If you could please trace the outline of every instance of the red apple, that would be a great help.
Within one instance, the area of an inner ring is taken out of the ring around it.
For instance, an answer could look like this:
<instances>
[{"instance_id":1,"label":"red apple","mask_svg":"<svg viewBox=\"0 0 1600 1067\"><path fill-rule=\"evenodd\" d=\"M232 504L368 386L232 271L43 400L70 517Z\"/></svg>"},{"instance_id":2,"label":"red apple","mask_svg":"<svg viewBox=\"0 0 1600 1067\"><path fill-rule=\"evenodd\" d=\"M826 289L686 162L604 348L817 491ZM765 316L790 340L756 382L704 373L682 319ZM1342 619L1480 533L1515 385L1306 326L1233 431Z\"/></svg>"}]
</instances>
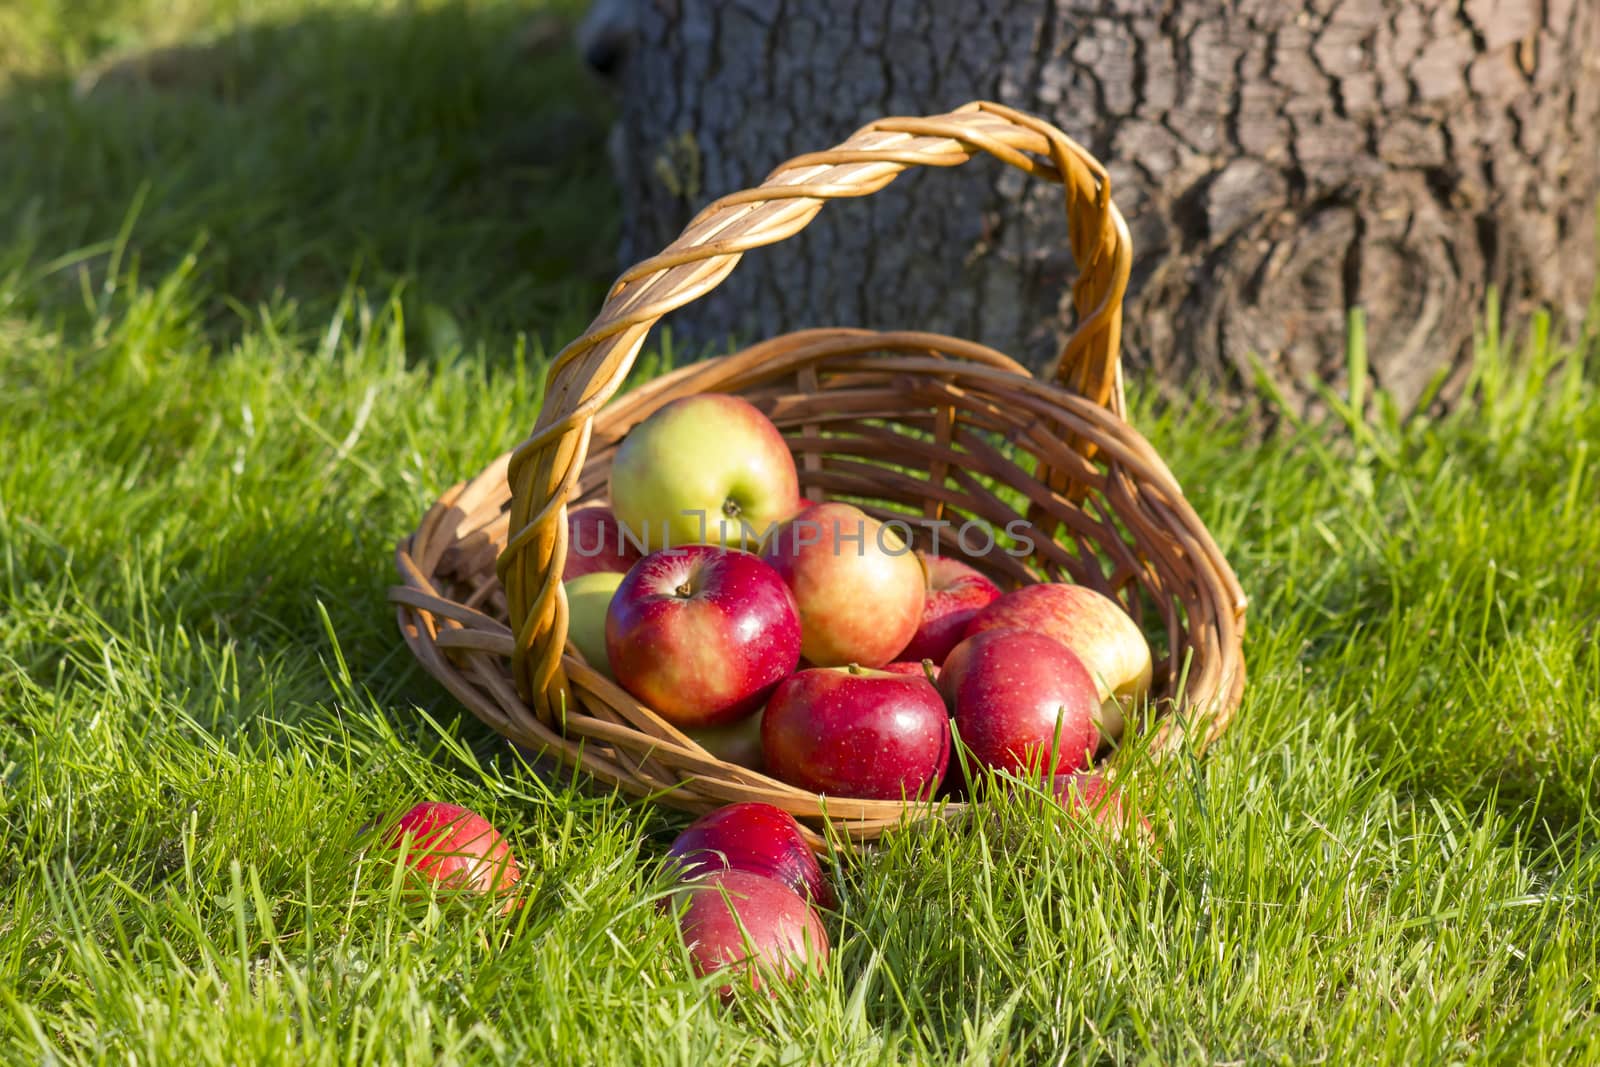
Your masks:
<instances>
[{"instance_id":1,"label":"red apple","mask_svg":"<svg viewBox=\"0 0 1600 1067\"><path fill-rule=\"evenodd\" d=\"M699 728L729 724L759 708L776 684L795 669L800 655L800 621L794 599L778 572L751 553L707 545L692 545L654 553L633 566L612 598L606 621L606 653L613 673L622 686L679 728Z\"/></svg>"},{"instance_id":2,"label":"red apple","mask_svg":"<svg viewBox=\"0 0 1600 1067\"><path fill-rule=\"evenodd\" d=\"M979 611L1001 596L1001 590L984 575L961 561L935 555L926 555L927 586L926 601L921 621L913 638L899 654L901 659L915 661L926 659L940 665L949 653L960 641L968 624Z\"/></svg>"},{"instance_id":3,"label":"red apple","mask_svg":"<svg viewBox=\"0 0 1600 1067\"><path fill-rule=\"evenodd\" d=\"M463 807L440 802L421 802L404 813L391 828L387 840L388 849L404 849L404 861L413 871L447 889L499 894L509 892L520 878L519 866L502 836L485 818ZM510 909L512 902L508 900L505 911Z\"/></svg>"},{"instance_id":4,"label":"red apple","mask_svg":"<svg viewBox=\"0 0 1600 1067\"><path fill-rule=\"evenodd\" d=\"M1078 769L1091 757L1100 737L1094 721L1100 702L1094 682L1080 660L1061 643L1043 635L1017 630L991 630L966 639L947 658L940 679L941 690L953 708L957 733L981 765L1021 774L1060 773Z\"/></svg>"},{"instance_id":5,"label":"red apple","mask_svg":"<svg viewBox=\"0 0 1600 1067\"><path fill-rule=\"evenodd\" d=\"M625 573L641 556L638 548L623 535L623 531L611 509L601 504L589 504L567 511L568 539L567 554L563 571L563 582L591 573L606 572Z\"/></svg>"},{"instance_id":6,"label":"red apple","mask_svg":"<svg viewBox=\"0 0 1600 1067\"><path fill-rule=\"evenodd\" d=\"M1068 811L1088 815L1114 839L1119 839L1135 825L1138 836L1146 840L1153 839L1153 830L1148 818L1140 816L1135 824L1130 811L1125 807L1121 790L1107 781L1103 770L1081 770L1069 774L1057 775L1052 778L1051 791L1057 802Z\"/></svg>"},{"instance_id":7,"label":"red apple","mask_svg":"<svg viewBox=\"0 0 1600 1067\"><path fill-rule=\"evenodd\" d=\"M805 510L776 530L764 547L762 556L776 568L794 593L799 608L803 635L802 653L807 661L822 668L850 663L876 668L893 660L917 630L926 597L922 562L897 533L848 503L825 503Z\"/></svg>"},{"instance_id":8,"label":"red apple","mask_svg":"<svg viewBox=\"0 0 1600 1067\"><path fill-rule=\"evenodd\" d=\"M951 744L948 715L939 693L924 680L853 666L846 668L819 668L800 671L780 683L767 704L763 725L763 749L769 774L811 791L846 797L874 799L926 798L936 790L948 764Z\"/></svg>"},{"instance_id":9,"label":"red apple","mask_svg":"<svg viewBox=\"0 0 1600 1067\"><path fill-rule=\"evenodd\" d=\"M820 906L832 909L836 901L819 863L793 815L766 803L748 802L728 805L699 817L674 840L668 855L679 861L680 878L695 879L727 869L745 871L771 878Z\"/></svg>"},{"instance_id":10,"label":"red apple","mask_svg":"<svg viewBox=\"0 0 1600 1067\"><path fill-rule=\"evenodd\" d=\"M1102 706L1096 718L1103 736L1114 741L1122 735L1126 716L1149 691L1152 675L1150 647L1137 623L1113 600L1085 586L1054 583L1027 585L998 599L978 613L966 627L966 637L992 629L1021 629L1050 636L1073 650L1089 670L1098 687Z\"/></svg>"},{"instance_id":11,"label":"red apple","mask_svg":"<svg viewBox=\"0 0 1600 1067\"><path fill-rule=\"evenodd\" d=\"M679 900L688 899L680 918L680 930L696 974L702 977L725 970L757 992L773 977L785 982L805 978L808 972L821 973L831 948L820 918L799 894L775 880L745 871L727 870L688 884L680 891ZM724 1000L732 997L737 986L731 981L718 988Z\"/></svg>"},{"instance_id":12,"label":"red apple","mask_svg":"<svg viewBox=\"0 0 1600 1067\"><path fill-rule=\"evenodd\" d=\"M626 528L652 550L704 542L755 547L766 534L797 511L799 495L795 463L786 443L772 422L746 399L725 394L699 394L673 400L631 429L613 457L609 487L613 509Z\"/></svg>"}]
</instances>

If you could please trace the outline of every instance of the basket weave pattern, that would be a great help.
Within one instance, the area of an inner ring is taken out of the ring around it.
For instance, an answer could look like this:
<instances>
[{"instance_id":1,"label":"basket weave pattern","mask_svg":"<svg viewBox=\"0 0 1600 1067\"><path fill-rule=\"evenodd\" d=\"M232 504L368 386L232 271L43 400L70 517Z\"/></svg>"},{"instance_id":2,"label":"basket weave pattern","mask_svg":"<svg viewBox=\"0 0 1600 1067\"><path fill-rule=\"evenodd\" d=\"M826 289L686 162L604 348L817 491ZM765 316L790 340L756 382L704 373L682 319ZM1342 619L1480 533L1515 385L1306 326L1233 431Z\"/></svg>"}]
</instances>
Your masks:
<instances>
[{"instance_id":1,"label":"basket weave pattern","mask_svg":"<svg viewBox=\"0 0 1600 1067\"><path fill-rule=\"evenodd\" d=\"M926 550L940 530L942 554L963 556L1006 587L1037 580L1073 580L1119 598L1135 618L1160 627L1154 701L1161 715L1152 747L1166 752L1185 740L1202 748L1225 729L1242 694L1244 598L1232 571L1159 456L1125 421L1117 348L1130 256L1127 232L1100 164L1048 123L993 104L979 102L942 116L878 120L834 149L791 159L758 186L708 206L665 251L622 274L593 323L551 365L544 404L531 437L470 481L447 490L395 555L403 583L391 590L403 636L426 669L491 727L522 745L545 751L631 793L696 812L742 800L766 800L813 824L828 819L851 838L869 839L907 816L901 802L821 797L716 758L588 665L566 644L567 607L560 577L567 554L566 507L604 498L611 454L631 427L674 398L701 392L739 393L770 416L791 445L806 496L851 501L878 518L907 520L913 541ZM1073 295L1079 322L1049 383L984 345L928 333L822 329L786 334L726 357L686 366L611 402L656 321L718 285L746 251L794 235L831 199L868 195L912 165L952 166L983 153L1061 186L1078 276ZM1032 553L1002 531L1027 518Z\"/></svg>"}]
</instances>

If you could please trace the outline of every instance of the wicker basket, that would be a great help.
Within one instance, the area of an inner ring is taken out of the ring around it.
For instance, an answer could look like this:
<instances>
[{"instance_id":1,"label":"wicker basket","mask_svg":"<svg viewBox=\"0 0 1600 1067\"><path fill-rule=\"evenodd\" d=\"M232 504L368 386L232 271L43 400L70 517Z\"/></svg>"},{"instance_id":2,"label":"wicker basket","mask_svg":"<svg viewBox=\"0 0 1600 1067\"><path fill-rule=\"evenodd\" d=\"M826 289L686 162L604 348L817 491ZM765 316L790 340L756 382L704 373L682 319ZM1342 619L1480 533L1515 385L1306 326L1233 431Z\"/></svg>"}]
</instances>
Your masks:
<instances>
[{"instance_id":1,"label":"wicker basket","mask_svg":"<svg viewBox=\"0 0 1600 1067\"><path fill-rule=\"evenodd\" d=\"M635 795L698 813L735 801L760 800L782 807L817 830L830 821L845 839L869 840L908 816L901 802L822 797L717 759L588 665L566 642L568 610L560 577L567 551L566 505L604 498L611 455L629 429L671 399L699 392L741 393L770 416L792 445L805 495L852 501L879 518L909 518L923 548L940 521L944 534L974 520L996 531L1025 516L1035 550L1023 558L1003 534L990 546L972 525L963 555L1003 585L1064 578L1116 596L1156 639L1156 752L1209 744L1226 727L1241 697L1245 599L1231 569L1156 451L1125 422L1117 345L1131 254L1125 223L1111 202L1106 172L1087 152L1043 121L991 103L973 103L943 116L881 119L832 150L791 159L755 188L719 199L699 214L669 248L620 276L594 323L553 362L539 422L528 439L476 477L447 491L396 553L403 584L390 591L405 639L424 667L488 725L521 745L547 752ZM782 335L732 355L680 368L610 403L657 320L715 287L747 251L799 232L828 200L874 193L911 165L954 166L982 152L1063 187L1078 278L1073 293L1079 322L1049 383L989 347L929 333L818 329Z\"/></svg>"}]
</instances>

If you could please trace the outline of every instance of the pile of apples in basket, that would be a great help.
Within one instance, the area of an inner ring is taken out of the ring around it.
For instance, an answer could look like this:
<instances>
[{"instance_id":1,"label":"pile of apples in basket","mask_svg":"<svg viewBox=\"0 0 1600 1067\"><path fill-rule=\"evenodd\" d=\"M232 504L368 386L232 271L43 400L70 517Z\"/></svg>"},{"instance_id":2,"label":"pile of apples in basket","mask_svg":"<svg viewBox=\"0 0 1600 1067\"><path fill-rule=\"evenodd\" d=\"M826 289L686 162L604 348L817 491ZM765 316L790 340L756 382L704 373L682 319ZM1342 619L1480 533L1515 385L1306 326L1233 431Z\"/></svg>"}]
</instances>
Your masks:
<instances>
[{"instance_id":1,"label":"pile of apples in basket","mask_svg":"<svg viewBox=\"0 0 1600 1067\"><path fill-rule=\"evenodd\" d=\"M569 511L564 583L569 609L569 639L586 661L717 756L824 796L912 801L933 799L943 786L963 790L981 767L1029 783L1118 836L1130 826L1148 835L1148 823L1129 819L1114 788L1093 768L1096 752L1118 740L1126 714L1143 700L1152 680L1151 651L1140 628L1116 602L1085 586L1039 582L1007 592L958 559L913 550L901 532L845 502L816 503L801 497L795 462L780 432L754 405L734 395L702 394L674 400L632 429L615 454L609 481L610 506L592 504ZM796 820L772 805L744 802L702 816L672 846L687 897L679 920L697 973L734 968L759 987L761 974L797 975L827 958L828 940L814 908L831 906L833 895ZM479 889L502 890L515 880L515 863L493 829L465 812L451 833L412 825L406 837L419 857L448 845L497 865L499 877L471 868Z\"/></svg>"}]
</instances>

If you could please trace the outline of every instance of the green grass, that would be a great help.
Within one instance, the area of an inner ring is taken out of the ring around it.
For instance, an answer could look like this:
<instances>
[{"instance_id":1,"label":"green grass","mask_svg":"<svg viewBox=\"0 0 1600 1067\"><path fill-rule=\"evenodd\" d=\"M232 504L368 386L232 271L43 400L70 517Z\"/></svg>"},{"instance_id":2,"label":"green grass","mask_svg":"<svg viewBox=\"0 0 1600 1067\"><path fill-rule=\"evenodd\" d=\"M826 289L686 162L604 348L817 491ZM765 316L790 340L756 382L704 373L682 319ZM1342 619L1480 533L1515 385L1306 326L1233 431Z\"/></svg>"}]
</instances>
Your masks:
<instances>
[{"instance_id":1,"label":"green grass","mask_svg":"<svg viewBox=\"0 0 1600 1067\"><path fill-rule=\"evenodd\" d=\"M175 9L128 0L42 3L0 16L9 81L0 102L0 582L0 1062L280 1063L439 1062L611 1063L1600 1063L1600 523L1600 353L1551 343L1541 320L1502 337L1490 314L1464 409L1401 423L1373 396L1362 415L1330 396L1335 422L1293 424L1256 448L1240 423L1212 409L1137 410L1251 593L1250 685L1235 728L1206 760L1131 780L1162 841L1160 853L1109 846L1068 821L1012 803L984 822L904 834L843 870L833 966L810 995L726 1007L688 974L654 867L681 818L530 773L410 664L385 601L392 546L441 487L475 470L532 425L545 356L591 312L611 264L598 106L566 56L523 57L507 47L524 5L275 5L263 15L198 2ZM513 920L451 902L408 903L387 869L362 855L362 828L385 809L443 796L482 810L509 834L526 872L526 905ZM109 47L165 34L203 39L235 31L217 88L74 97L72 73ZM517 162L518 130L572 129L575 146L542 163Z\"/></svg>"}]
</instances>

